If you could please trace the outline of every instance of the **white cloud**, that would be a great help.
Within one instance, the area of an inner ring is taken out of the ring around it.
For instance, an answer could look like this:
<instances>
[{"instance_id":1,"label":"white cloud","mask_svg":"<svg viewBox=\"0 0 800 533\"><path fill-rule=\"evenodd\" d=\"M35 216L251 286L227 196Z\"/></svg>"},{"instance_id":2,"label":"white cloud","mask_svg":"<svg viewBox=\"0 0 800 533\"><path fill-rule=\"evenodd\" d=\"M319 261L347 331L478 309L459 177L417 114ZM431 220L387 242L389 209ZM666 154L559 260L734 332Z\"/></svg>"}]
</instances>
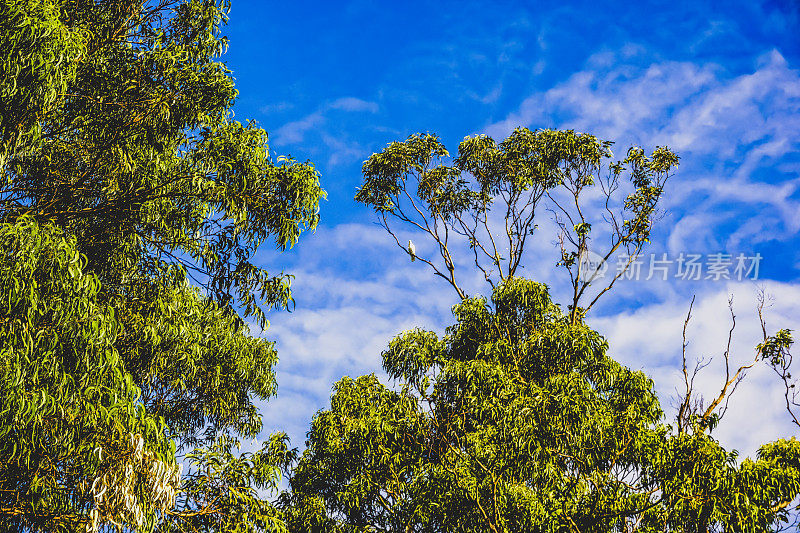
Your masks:
<instances>
[{"instance_id":1,"label":"white cloud","mask_svg":"<svg viewBox=\"0 0 800 533\"><path fill-rule=\"evenodd\" d=\"M313 130L322 128L327 123L331 110L356 113L363 112L376 113L379 109L378 104L353 97L341 97L322 106L317 110L298 120L286 124L275 130L274 144L281 145L297 144L304 141L307 133ZM333 135L328 138L333 139ZM337 148L335 145L330 147Z\"/></svg>"},{"instance_id":2,"label":"white cloud","mask_svg":"<svg viewBox=\"0 0 800 533\"><path fill-rule=\"evenodd\" d=\"M325 121L325 117L319 110L296 121L290 122L282 126L275 131L274 142L278 145L286 145L299 143L303 141L307 132L312 129L320 126Z\"/></svg>"},{"instance_id":3,"label":"white cloud","mask_svg":"<svg viewBox=\"0 0 800 533\"><path fill-rule=\"evenodd\" d=\"M357 142L349 142L344 140L338 136L321 131L320 134L323 144L330 150L330 155L328 158L328 165L331 167L336 165L350 163L363 160L368 150Z\"/></svg>"},{"instance_id":4,"label":"white cloud","mask_svg":"<svg viewBox=\"0 0 800 533\"><path fill-rule=\"evenodd\" d=\"M669 208L680 213L680 218L670 236L669 247L672 252L697 250L702 248L704 243L713 242L717 248L724 247L734 250L744 242L752 245L774 238L783 240L795 237L800 229L800 218L798 212L800 205L795 197L800 185L800 178L791 179L774 184L753 181L744 177L734 177L727 179L723 176L706 176L689 180L682 180L672 190L667 199ZM729 236L715 229L720 224L734 219L738 227ZM683 205L692 209L680 209ZM749 234L752 238L743 240ZM754 227L760 230L755 234Z\"/></svg>"},{"instance_id":5,"label":"white cloud","mask_svg":"<svg viewBox=\"0 0 800 533\"><path fill-rule=\"evenodd\" d=\"M674 114L666 125L657 134L659 141L668 144L678 150L687 150L693 153L709 153L724 157L735 157L738 151L753 143L765 143L747 151L744 163L737 172L738 176L750 174L759 160L765 157L776 158L792 150L792 145L798 145L797 128L800 124L800 76L797 71L790 68L785 60L776 50L762 57L760 66L751 74L739 76L731 80L714 80L708 91L694 95L687 105Z\"/></svg>"},{"instance_id":6,"label":"white cloud","mask_svg":"<svg viewBox=\"0 0 800 533\"><path fill-rule=\"evenodd\" d=\"M587 68L548 90L531 95L522 102L517 110L501 121L487 126L485 131L496 138L502 138L517 126L570 128L617 141L618 158L627 146L668 145L681 156L681 165L667 189L664 205L672 215L673 230L669 238L670 251L695 251L710 246L718 248L754 244L770 239L794 239L800 229L797 167L790 159L800 148L800 72L792 68L777 50L764 54L749 74L730 76L719 65L668 61L640 67L626 59L642 55L636 46L619 52L602 51L587 60Z\"/></svg>"},{"instance_id":7,"label":"white cloud","mask_svg":"<svg viewBox=\"0 0 800 533\"><path fill-rule=\"evenodd\" d=\"M344 97L336 100L329 105L329 109L337 109L352 112L360 112L367 111L365 112L375 113L378 111L379 107L377 103L367 101L353 97Z\"/></svg>"},{"instance_id":8,"label":"white cloud","mask_svg":"<svg viewBox=\"0 0 800 533\"><path fill-rule=\"evenodd\" d=\"M639 144L665 144L681 152L731 157L751 143L762 141L765 145L746 153L755 160L765 157L775 158L795 150L799 141L796 133L800 124L800 76L776 50L762 57L755 72L728 79L721 67L713 64L699 65L688 62L671 62L655 63L645 68L625 63L628 52L601 52L589 59L590 69L574 74L564 82L544 92L534 94L524 100L516 111L503 120L486 127L486 132L495 137L503 137L518 126L542 127L554 126L592 132L604 138ZM739 170L746 175L754 168L752 164Z\"/></svg>"},{"instance_id":9,"label":"white cloud","mask_svg":"<svg viewBox=\"0 0 800 533\"><path fill-rule=\"evenodd\" d=\"M714 80L713 67L699 67L691 63L668 62L663 64L655 64L645 69L619 63L616 54L604 53L591 58L592 70L578 72L563 83L543 93L536 93L523 101L518 111L511 114L504 120L486 127L486 132L495 137L503 137L518 126L540 127L549 125L558 114L561 119L558 126L584 131L590 131L604 138L614 139L629 137L631 132L640 131L645 124L658 118L670 107L681 104L687 97L699 93ZM614 67L606 70L596 68L605 65Z\"/></svg>"}]
</instances>

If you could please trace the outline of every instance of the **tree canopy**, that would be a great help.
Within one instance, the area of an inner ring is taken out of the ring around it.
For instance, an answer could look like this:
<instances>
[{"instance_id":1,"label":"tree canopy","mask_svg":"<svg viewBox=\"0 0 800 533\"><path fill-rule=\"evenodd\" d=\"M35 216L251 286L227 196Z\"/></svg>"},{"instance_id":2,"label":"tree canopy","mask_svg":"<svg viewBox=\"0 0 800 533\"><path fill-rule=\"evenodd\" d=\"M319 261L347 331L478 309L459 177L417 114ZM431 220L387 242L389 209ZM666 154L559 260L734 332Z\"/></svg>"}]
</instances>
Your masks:
<instances>
[{"instance_id":1,"label":"tree canopy","mask_svg":"<svg viewBox=\"0 0 800 533\"><path fill-rule=\"evenodd\" d=\"M109 287L129 284L135 273L156 271L166 263L183 265L222 305L230 305L235 295L247 313L263 318L262 304L284 306L290 302L289 279L284 275L272 276L248 261L256 248L269 236L281 248L295 244L302 229L316 226L319 200L323 195L314 166L283 158L279 165L270 158L266 132L252 124L244 125L232 119L231 107L237 95L230 72L219 59L228 42L219 32L230 3L205 0L117 1L90 3L55 0L4 1L2 5L3 107L0 119L0 152L5 178L0 194L0 212L6 220L27 212L40 221L51 221L76 237L89 265Z\"/></svg>"},{"instance_id":2,"label":"tree canopy","mask_svg":"<svg viewBox=\"0 0 800 533\"><path fill-rule=\"evenodd\" d=\"M455 323L443 338L419 329L404 332L391 341L383 356L384 369L399 384L395 389L385 386L373 375L343 379L335 385L330 407L314 416L305 450L291 477L291 491L282 496L289 526L294 531L534 532L685 531L763 531L787 519L787 508L800 492L800 443L793 438L763 445L757 458L738 462L736 452L726 451L695 418L687 429L667 425L651 379L614 361L607 354L608 342L583 323L575 324L550 300L546 286L514 276L495 287L490 301L480 297L469 298L454 307Z\"/></svg>"},{"instance_id":3,"label":"tree canopy","mask_svg":"<svg viewBox=\"0 0 800 533\"><path fill-rule=\"evenodd\" d=\"M616 253L626 251L629 266L648 241L667 179L678 164L678 157L666 147L657 147L648 157L641 147L630 147L624 159L613 162L612 142L573 131L517 129L500 143L485 134L465 138L459 145L458 154L450 163L448 151L435 134L413 134L406 141L392 143L363 163L364 182L354 199L376 210L381 224L404 251L397 234L397 222L436 244L433 257L416 256L453 287L461 300L468 295L459 282L457 250L466 244L475 266L491 287L514 276L524 264L526 245L538 232L542 209L548 210L557 226L561 255L559 265L568 272L573 288L570 315L573 322L582 316L612 287L623 272L602 283L585 269L590 244L604 263Z\"/></svg>"},{"instance_id":4,"label":"tree canopy","mask_svg":"<svg viewBox=\"0 0 800 533\"><path fill-rule=\"evenodd\" d=\"M748 368L765 359L783 376L790 406L791 337L787 330L763 339L752 363L731 371L728 346L724 359L728 372L720 394L704 405L694 390L684 351L685 392L674 422L661 410L652 379L611 359L607 341L586 323L586 312L620 277L600 282L586 306L580 303L595 279L580 270L591 237L609 243L602 260L623 249L632 261L648 242L665 182L679 158L662 146L647 156L642 148L632 147L623 160L602 166L612 155L610 142L570 131L518 129L500 144L485 135L464 139L453 162L436 136L422 133L392 144L363 163L364 182L355 199L374 208L386 230L405 253L413 254L453 287L461 300L453 309L456 321L442 337L418 328L397 335L382 354L384 370L396 384L391 388L373 375L341 379L334 387L330 407L315 414L305 449L291 474L290 487L279 500L293 531L518 532L657 532L762 531L785 526L800 490L800 444L795 438L763 444L756 457L739 460L737 452L727 450L712 436L728 399ZM566 313L551 300L547 286L518 276L527 239L540 231L536 217L540 208L547 207L559 233L560 263L570 275L573 291ZM477 269L492 287L491 298L468 297L457 279L466 267L455 258L469 249ZM407 249L398 239L397 221L435 243L432 258ZM587 193L599 183L600 195ZM627 193L620 177L628 174Z\"/></svg>"},{"instance_id":5,"label":"tree canopy","mask_svg":"<svg viewBox=\"0 0 800 533\"><path fill-rule=\"evenodd\" d=\"M100 283L96 275L84 272L85 260L77 251L74 239L65 239L60 230L23 219L14 224L0 224L0 285L3 291L0 334L0 399L0 453L3 459L0 475L2 518L7 527L65 531L77 525L87 525L90 530L102 522L121 522L142 527L157 512L171 507L180 471L174 460L175 445L167 437L163 420L147 411L115 345L122 328L113 308L98 301Z\"/></svg>"},{"instance_id":6,"label":"tree canopy","mask_svg":"<svg viewBox=\"0 0 800 533\"><path fill-rule=\"evenodd\" d=\"M0 333L6 341L0 362L3 461L0 467L0 523L33 529L73 531L86 525L143 529L268 530L280 526L260 491L275 484L274 472L286 441L279 435L255 455L236 454L236 437L255 438L262 424L255 402L275 394L273 343L250 335L244 319L250 315L263 327L268 309L291 307L291 274L268 272L250 261L258 246L269 241L282 250L295 244L302 232L316 227L322 191L314 165L271 155L264 129L234 120L231 108L237 95L232 75L220 58L228 44L221 32L230 3L216 0L114 0L102 3L61 0L3 0L0 4L0 230L6 245L2 254L4 313ZM175 461L195 462L175 500ZM157 459L163 479L146 474Z\"/></svg>"}]
</instances>

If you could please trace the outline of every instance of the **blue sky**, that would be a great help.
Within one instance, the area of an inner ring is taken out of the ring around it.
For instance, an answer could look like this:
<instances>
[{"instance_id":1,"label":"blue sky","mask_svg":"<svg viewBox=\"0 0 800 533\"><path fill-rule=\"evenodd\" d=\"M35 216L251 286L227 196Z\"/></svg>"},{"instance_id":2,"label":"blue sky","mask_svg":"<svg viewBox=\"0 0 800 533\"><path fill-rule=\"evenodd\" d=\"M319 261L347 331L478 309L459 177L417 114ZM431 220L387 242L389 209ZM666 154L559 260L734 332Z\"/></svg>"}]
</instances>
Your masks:
<instances>
[{"instance_id":1,"label":"blue sky","mask_svg":"<svg viewBox=\"0 0 800 533\"><path fill-rule=\"evenodd\" d=\"M681 253L761 253L760 280L631 281L618 286L588 322L611 340L611 356L653 376L669 417L679 381L680 329L693 294L697 299L690 329L690 356L714 357L698 384L708 397L720 388L721 354L728 329L727 300L732 294L737 316L733 361L751 359L760 329L753 313L759 287L775 297L766 315L770 329L798 326L800 315L800 11L796 2L621 3L585 2L392 2L259 2L235 0L226 32L231 45L224 59L235 75L240 96L234 108L238 120L252 119L269 131L272 152L315 162L328 195L318 232L304 236L294 250L281 255L265 245L257 258L265 268L295 273L296 312L272 315L267 337L277 342L279 396L263 405L266 432L284 429L301 448L313 413L327 405L332 384L343 375L381 374L380 353L399 331L416 326L440 332L451 323L455 295L418 263L412 265L375 223L374 214L351 200L361 182L360 163L387 144L416 132L435 132L454 153L463 136L485 132L500 140L516 127L572 128L615 141L618 155L634 144L649 149L666 144L681 156L681 165L668 186L664 215L649 251L674 257ZM717 436L730 446L752 454L759 443L796 433L781 410L780 391L768 368L756 367L738 391ZM556 300L565 303L565 281L554 271L555 251L550 234L533 245L524 275L551 285ZM469 287L473 294L487 291L477 281Z\"/></svg>"}]
</instances>

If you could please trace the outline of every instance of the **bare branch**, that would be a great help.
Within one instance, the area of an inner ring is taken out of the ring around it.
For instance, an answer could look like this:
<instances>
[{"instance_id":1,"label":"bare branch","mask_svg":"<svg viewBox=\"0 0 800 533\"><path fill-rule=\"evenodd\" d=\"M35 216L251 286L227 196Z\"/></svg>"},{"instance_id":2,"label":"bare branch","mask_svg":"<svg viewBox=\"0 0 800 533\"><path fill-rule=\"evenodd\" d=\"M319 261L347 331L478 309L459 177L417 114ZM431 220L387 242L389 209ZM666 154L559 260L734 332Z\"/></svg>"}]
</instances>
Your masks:
<instances>
[{"instance_id":1,"label":"bare branch","mask_svg":"<svg viewBox=\"0 0 800 533\"><path fill-rule=\"evenodd\" d=\"M730 351L733 333L736 326L736 318L733 309L733 301L731 296L728 302L731 318L731 327L730 327L724 356L726 377L725 382L718 396L711 402L701 418L701 423L706 427L712 414L717 407L726 397L731 395L740 381L744 376L744 372L754 366L759 358L759 353L757 352L755 359L752 363L740 366L732 376L730 370ZM721 419L724 414L724 409L718 418ZM733 387L729 393L728 390L733 384Z\"/></svg>"},{"instance_id":2,"label":"bare branch","mask_svg":"<svg viewBox=\"0 0 800 533\"><path fill-rule=\"evenodd\" d=\"M695 299L693 295L682 330L682 369L684 377L685 387L684 395L678 412L677 419L678 429L679 433L683 433L687 425L692 392L692 386L694 374L690 380L687 369L686 350L688 343L686 337L686 333L692 310Z\"/></svg>"}]
</instances>

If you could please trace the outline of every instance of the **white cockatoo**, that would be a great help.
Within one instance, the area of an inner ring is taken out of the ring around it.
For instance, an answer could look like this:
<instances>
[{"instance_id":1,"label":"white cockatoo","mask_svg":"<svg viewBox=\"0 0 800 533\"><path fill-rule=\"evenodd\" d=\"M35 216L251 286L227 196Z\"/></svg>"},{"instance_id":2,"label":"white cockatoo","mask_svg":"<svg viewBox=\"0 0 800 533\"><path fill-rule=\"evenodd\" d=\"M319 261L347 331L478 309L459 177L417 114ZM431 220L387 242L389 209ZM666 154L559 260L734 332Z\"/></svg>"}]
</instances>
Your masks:
<instances>
[{"instance_id":1,"label":"white cockatoo","mask_svg":"<svg viewBox=\"0 0 800 533\"><path fill-rule=\"evenodd\" d=\"M416 258L415 250L416 251L415 247L412 241L410 239L408 242L408 252L411 258L412 263Z\"/></svg>"}]
</instances>

